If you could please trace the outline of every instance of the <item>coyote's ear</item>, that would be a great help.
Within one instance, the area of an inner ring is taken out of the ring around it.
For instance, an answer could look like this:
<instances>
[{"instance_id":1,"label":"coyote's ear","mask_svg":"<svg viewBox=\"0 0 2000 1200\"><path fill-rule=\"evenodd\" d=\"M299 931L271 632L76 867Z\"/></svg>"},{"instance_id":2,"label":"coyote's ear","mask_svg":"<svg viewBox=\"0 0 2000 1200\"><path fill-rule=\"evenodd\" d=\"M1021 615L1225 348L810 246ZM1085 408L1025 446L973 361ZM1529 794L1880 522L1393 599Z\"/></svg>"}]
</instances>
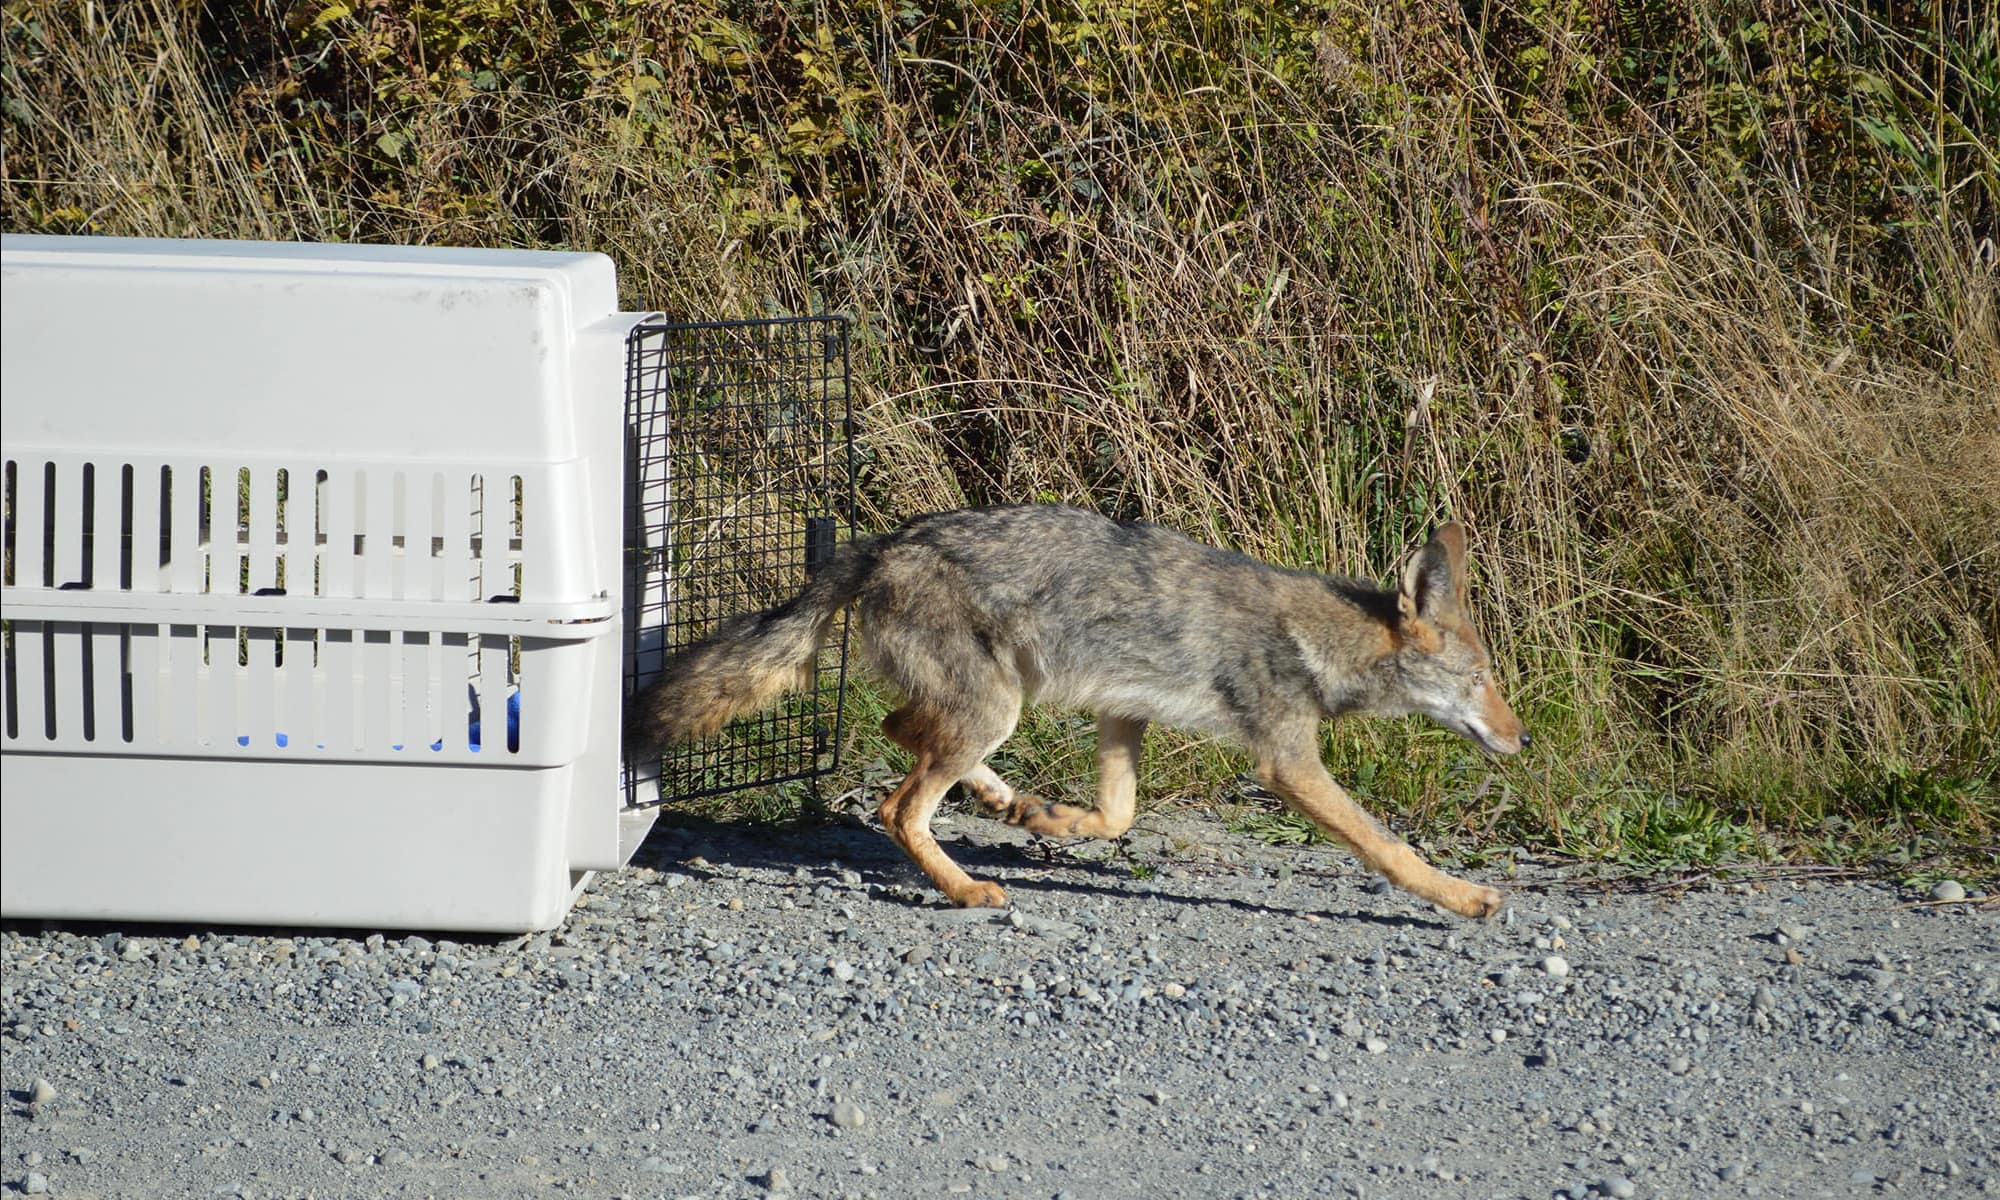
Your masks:
<instances>
[{"instance_id":1,"label":"coyote's ear","mask_svg":"<svg viewBox=\"0 0 2000 1200\"><path fill-rule=\"evenodd\" d=\"M1438 529L1426 544L1412 555L1404 567L1398 601L1403 617L1431 617L1443 611L1462 608L1466 538L1461 524L1451 522Z\"/></svg>"}]
</instances>

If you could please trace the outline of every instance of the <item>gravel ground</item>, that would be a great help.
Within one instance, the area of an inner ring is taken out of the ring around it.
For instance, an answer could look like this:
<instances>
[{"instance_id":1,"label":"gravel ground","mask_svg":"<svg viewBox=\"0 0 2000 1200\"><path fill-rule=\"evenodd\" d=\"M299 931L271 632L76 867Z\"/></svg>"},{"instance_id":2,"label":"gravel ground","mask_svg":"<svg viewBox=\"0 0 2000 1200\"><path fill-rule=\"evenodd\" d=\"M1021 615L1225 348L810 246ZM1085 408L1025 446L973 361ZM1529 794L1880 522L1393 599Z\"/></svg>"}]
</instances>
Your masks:
<instances>
[{"instance_id":1,"label":"gravel ground","mask_svg":"<svg viewBox=\"0 0 2000 1200\"><path fill-rule=\"evenodd\" d=\"M1670 894L1594 883L1575 868L1520 864L1508 914L1482 925L1443 915L1375 884L1337 850L1263 847L1200 813L1150 814L1126 846L1032 844L1012 828L964 816L939 830L961 863L1006 885L1016 907L1004 914L947 910L885 838L851 820L797 832L663 825L628 870L595 880L563 930L526 939L13 924L4 929L4 1185L64 1197L766 1197L1779 1197L2000 1194L2000 916L1976 902L1928 906L1883 884L1775 879Z\"/></svg>"}]
</instances>

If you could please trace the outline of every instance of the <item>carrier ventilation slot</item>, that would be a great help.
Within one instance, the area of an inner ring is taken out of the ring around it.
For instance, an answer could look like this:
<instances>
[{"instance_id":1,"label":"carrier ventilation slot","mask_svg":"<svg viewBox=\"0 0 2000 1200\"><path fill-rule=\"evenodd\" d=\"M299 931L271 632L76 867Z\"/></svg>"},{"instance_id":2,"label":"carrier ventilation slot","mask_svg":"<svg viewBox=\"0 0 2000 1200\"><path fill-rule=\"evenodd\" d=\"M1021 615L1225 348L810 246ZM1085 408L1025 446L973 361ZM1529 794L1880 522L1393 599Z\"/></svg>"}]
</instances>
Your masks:
<instances>
[{"instance_id":1,"label":"carrier ventilation slot","mask_svg":"<svg viewBox=\"0 0 2000 1200\"><path fill-rule=\"evenodd\" d=\"M132 597L248 596L520 602L527 582L529 489L522 473L168 461L148 463L9 458L4 462L4 583L62 590L116 590ZM137 751L186 752L220 747L268 758L319 751L375 757L445 752L512 755L521 751L525 686L521 637L445 630L356 630L307 622L274 624L9 620L0 643L0 728L10 748L120 742ZM483 717L505 713L504 731Z\"/></svg>"}]
</instances>

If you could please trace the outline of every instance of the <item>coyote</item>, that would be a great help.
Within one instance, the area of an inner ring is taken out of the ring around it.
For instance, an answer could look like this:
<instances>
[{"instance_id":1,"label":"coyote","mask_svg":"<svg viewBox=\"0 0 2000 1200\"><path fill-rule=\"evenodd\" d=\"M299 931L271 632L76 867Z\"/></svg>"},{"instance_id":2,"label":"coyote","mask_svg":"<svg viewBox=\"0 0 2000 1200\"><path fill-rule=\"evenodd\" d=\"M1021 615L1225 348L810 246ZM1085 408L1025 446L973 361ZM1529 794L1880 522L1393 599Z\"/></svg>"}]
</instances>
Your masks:
<instances>
[{"instance_id":1,"label":"coyote","mask_svg":"<svg viewBox=\"0 0 2000 1200\"><path fill-rule=\"evenodd\" d=\"M933 812L952 785L961 783L985 813L1044 835L1116 838L1132 824L1141 733L1150 720L1227 735L1250 749L1263 782L1393 884L1466 917L1489 917L1504 903L1502 893L1440 873L1355 806L1318 760L1317 731L1321 721L1349 713L1424 714L1495 754L1515 754L1531 739L1496 687L1490 660L1465 603L1465 533L1447 523L1410 557L1393 592L1350 579L1274 567L1161 528L1051 504L960 510L919 517L891 533L844 543L794 599L768 611L735 617L667 662L658 681L635 699L626 724L633 753L702 738L812 682L817 652L842 608L857 602L867 664L902 696L883 732L913 756L913 766L878 810L887 832L955 905L1004 907L1007 895L997 883L971 878L944 853L929 830ZM1017 793L984 762L1013 730L1028 700L1096 711L1098 732L1097 807L1085 809Z\"/></svg>"}]
</instances>

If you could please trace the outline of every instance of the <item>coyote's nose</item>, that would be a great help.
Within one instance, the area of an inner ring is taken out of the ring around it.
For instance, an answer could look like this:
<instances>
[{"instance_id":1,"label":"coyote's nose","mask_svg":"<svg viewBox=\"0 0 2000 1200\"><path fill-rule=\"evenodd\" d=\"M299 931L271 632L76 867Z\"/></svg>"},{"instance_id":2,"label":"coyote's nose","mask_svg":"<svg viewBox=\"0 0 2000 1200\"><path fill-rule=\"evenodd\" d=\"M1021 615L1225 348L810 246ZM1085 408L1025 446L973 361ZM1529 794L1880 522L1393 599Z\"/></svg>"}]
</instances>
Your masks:
<instances>
[{"instance_id":1,"label":"coyote's nose","mask_svg":"<svg viewBox=\"0 0 2000 1200\"><path fill-rule=\"evenodd\" d=\"M1523 730L1519 737L1519 745L1524 751L1531 745L1533 740L1530 734Z\"/></svg>"}]
</instances>

